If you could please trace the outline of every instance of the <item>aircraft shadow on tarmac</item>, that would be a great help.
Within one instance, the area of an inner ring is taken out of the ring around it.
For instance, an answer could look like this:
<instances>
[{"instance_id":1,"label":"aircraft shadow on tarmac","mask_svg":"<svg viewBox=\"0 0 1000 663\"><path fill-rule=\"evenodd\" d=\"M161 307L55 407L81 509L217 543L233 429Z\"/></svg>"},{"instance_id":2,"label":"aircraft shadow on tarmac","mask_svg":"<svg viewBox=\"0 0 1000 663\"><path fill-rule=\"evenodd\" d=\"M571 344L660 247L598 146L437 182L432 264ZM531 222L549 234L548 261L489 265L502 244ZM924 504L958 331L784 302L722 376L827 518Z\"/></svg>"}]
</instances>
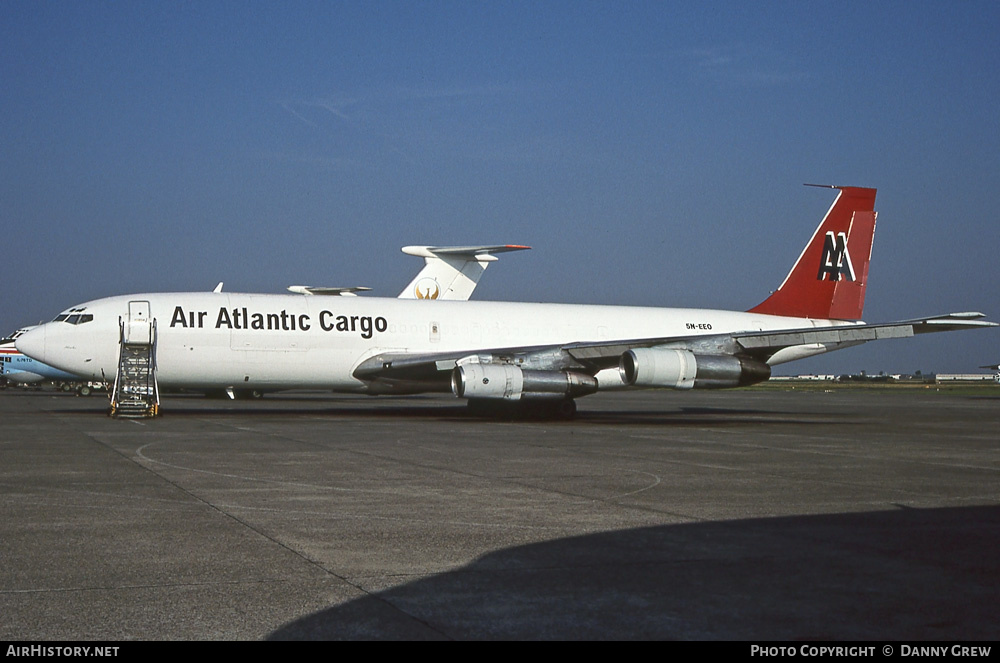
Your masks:
<instances>
[{"instance_id":1,"label":"aircraft shadow on tarmac","mask_svg":"<svg viewBox=\"0 0 1000 663\"><path fill-rule=\"evenodd\" d=\"M574 424L620 426L636 425L677 427L771 425L783 424L788 425L864 425L863 421L854 422L823 415L804 416L800 413L781 413L773 411L736 410L721 408L682 408L676 411L591 411L578 413L572 420L533 415L521 416L499 415L493 417L469 413L464 406L427 408L422 406L406 407L393 406L389 407L345 407L333 409L308 409L291 407L263 410L218 407L198 408L171 408L160 411L163 417L205 417L233 415L251 418L293 417L297 416L326 417L333 419L366 418L444 420L458 422L543 422L555 425L570 425ZM71 413L79 414L79 410L52 410L58 413ZM102 416L106 414L103 410L94 413Z\"/></svg>"},{"instance_id":2,"label":"aircraft shadow on tarmac","mask_svg":"<svg viewBox=\"0 0 1000 663\"><path fill-rule=\"evenodd\" d=\"M379 398L348 396L301 397L287 396L251 401L229 401L196 397L176 397L163 402L160 413L165 417L188 417L237 416L254 418L293 417L299 416L341 418L376 417L390 419L414 419L474 422L532 422L543 421L550 424L625 425L701 426L792 425L824 425L835 423L840 426L866 423L824 413L787 412L771 408L695 407L671 407L676 401L665 405L665 409L649 410L603 408L597 403L589 403L570 420L532 413L503 412L491 415L472 412L463 401L446 401L439 397L418 395L401 398ZM78 414L88 410L96 416L105 416L108 410L96 399L74 399L72 408L52 408L53 412Z\"/></svg>"},{"instance_id":3,"label":"aircraft shadow on tarmac","mask_svg":"<svg viewBox=\"0 0 1000 663\"><path fill-rule=\"evenodd\" d=\"M804 640L996 639L1000 620L1000 555L1000 506L928 509L897 508L889 511L670 525L582 536L497 551L454 571L422 579L306 616L275 631L268 639L685 639Z\"/></svg>"}]
</instances>

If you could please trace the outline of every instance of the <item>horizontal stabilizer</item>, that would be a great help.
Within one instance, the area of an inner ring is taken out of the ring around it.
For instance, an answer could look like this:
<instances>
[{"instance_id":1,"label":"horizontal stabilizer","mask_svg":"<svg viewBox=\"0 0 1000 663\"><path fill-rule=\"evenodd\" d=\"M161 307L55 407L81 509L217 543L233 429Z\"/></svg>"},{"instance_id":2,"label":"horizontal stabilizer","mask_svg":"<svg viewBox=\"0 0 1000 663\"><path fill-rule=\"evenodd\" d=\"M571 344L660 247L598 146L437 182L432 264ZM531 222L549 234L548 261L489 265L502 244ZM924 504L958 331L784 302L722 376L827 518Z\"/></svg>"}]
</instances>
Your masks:
<instances>
[{"instance_id":1,"label":"horizontal stabilizer","mask_svg":"<svg viewBox=\"0 0 1000 663\"><path fill-rule=\"evenodd\" d=\"M401 248L402 252L419 257L433 257L438 255L459 256L467 256L472 257L477 256L486 257L490 254L523 250L527 250L532 247L521 245L483 245L481 246L408 246Z\"/></svg>"},{"instance_id":2,"label":"horizontal stabilizer","mask_svg":"<svg viewBox=\"0 0 1000 663\"><path fill-rule=\"evenodd\" d=\"M997 323L982 320L986 315L979 312L958 312L904 321L896 324L913 324L914 333L922 333L966 329L980 327L990 327L997 326Z\"/></svg>"},{"instance_id":3,"label":"horizontal stabilizer","mask_svg":"<svg viewBox=\"0 0 1000 663\"><path fill-rule=\"evenodd\" d=\"M370 287L321 287L297 285L288 286L287 290L294 293L308 295L339 296L355 296L357 292L371 291Z\"/></svg>"}]
</instances>

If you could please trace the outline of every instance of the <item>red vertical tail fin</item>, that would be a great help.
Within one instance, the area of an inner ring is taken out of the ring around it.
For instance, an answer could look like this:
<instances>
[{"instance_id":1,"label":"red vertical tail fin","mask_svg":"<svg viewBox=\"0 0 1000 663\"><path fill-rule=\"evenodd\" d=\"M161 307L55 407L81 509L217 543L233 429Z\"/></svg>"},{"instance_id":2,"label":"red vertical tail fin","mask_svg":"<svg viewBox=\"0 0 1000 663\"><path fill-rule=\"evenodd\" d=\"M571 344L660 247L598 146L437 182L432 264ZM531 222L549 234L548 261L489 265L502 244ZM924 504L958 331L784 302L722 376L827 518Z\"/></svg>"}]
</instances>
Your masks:
<instances>
[{"instance_id":1,"label":"red vertical tail fin","mask_svg":"<svg viewBox=\"0 0 1000 663\"><path fill-rule=\"evenodd\" d=\"M781 286L750 312L773 315L822 319L861 319L876 219L874 208L876 189L853 187L829 187L839 189L840 193Z\"/></svg>"}]
</instances>

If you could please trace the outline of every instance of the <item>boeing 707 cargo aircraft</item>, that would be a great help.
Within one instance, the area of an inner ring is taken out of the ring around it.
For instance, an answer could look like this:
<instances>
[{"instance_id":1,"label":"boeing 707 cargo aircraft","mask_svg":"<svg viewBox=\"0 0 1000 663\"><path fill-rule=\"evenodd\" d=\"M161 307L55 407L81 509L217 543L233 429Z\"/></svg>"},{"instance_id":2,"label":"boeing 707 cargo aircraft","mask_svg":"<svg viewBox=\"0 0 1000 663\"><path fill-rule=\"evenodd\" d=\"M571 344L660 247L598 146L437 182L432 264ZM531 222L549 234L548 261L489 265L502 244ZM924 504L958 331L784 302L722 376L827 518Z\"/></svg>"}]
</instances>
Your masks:
<instances>
[{"instance_id":1,"label":"boeing 707 cargo aircraft","mask_svg":"<svg viewBox=\"0 0 1000 663\"><path fill-rule=\"evenodd\" d=\"M165 388L215 389L223 386L264 391L303 388L374 394L450 392L473 403L547 403L560 415L575 413L574 399L608 388L653 387L676 389L737 387L767 380L774 365L876 340L907 337L920 333L996 326L978 313L960 313L881 324L861 323L876 217L874 188L830 187L840 192L784 281L766 300L746 311L559 304L225 293L160 293L117 296L76 305L17 339L18 350L48 364L92 380L115 375L125 346L138 341L154 348L156 383Z\"/></svg>"}]
</instances>

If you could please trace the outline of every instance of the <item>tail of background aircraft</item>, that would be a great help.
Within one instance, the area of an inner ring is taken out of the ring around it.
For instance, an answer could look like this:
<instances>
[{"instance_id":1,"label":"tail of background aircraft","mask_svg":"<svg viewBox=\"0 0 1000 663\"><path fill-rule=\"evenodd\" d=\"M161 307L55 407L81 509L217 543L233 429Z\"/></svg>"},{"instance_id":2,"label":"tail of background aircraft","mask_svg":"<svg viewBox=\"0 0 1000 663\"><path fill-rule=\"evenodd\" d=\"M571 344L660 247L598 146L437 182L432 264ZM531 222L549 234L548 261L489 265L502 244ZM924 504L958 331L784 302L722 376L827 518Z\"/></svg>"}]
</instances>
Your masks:
<instances>
[{"instance_id":1,"label":"tail of background aircraft","mask_svg":"<svg viewBox=\"0 0 1000 663\"><path fill-rule=\"evenodd\" d=\"M874 207L876 189L832 186L840 193L781 286L750 312L763 314L821 319L835 319L856 320L862 317L876 218Z\"/></svg>"},{"instance_id":2,"label":"tail of background aircraft","mask_svg":"<svg viewBox=\"0 0 1000 663\"><path fill-rule=\"evenodd\" d=\"M422 246L408 246L401 248L404 253L424 258L425 266L397 297L403 299L435 299L468 300L490 262L496 261L495 253L523 250L531 247L516 245L492 245L490 246L452 246L444 247Z\"/></svg>"}]
</instances>

